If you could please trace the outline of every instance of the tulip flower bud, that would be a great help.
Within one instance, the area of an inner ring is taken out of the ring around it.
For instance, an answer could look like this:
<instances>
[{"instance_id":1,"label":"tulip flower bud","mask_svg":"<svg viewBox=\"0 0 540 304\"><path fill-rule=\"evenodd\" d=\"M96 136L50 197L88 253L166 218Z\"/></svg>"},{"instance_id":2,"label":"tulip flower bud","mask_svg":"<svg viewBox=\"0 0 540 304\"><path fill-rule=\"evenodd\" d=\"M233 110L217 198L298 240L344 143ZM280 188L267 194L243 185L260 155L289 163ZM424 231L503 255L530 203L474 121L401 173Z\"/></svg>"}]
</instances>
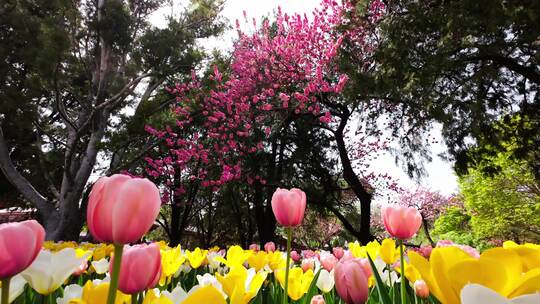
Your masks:
<instances>
[{"instance_id":1,"label":"tulip flower bud","mask_svg":"<svg viewBox=\"0 0 540 304\"><path fill-rule=\"evenodd\" d=\"M425 281L423 280L416 280L414 284L414 289L417 296L421 298L427 298L429 295L429 289Z\"/></svg>"},{"instance_id":2,"label":"tulip flower bud","mask_svg":"<svg viewBox=\"0 0 540 304\"><path fill-rule=\"evenodd\" d=\"M249 246L249 250L251 250L255 252L258 252L260 250L260 246L257 244L252 244Z\"/></svg>"},{"instance_id":3,"label":"tulip flower bud","mask_svg":"<svg viewBox=\"0 0 540 304\"><path fill-rule=\"evenodd\" d=\"M344 253L344 249L341 247L334 247L332 251L333 251L334 256L339 260L343 257Z\"/></svg>"},{"instance_id":4,"label":"tulip flower bud","mask_svg":"<svg viewBox=\"0 0 540 304\"><path fill-rule=\"evenodd\" d=\"M414 236L419 229L422 223L422 217L417 209L411 207L407 207L399 205L395 205L391 206L386 206L382 208L381 212L384 225L389 234L401 240L405 240Z\"/></svg>"},{"instance_id":5,"label":"tulip flower bud","mask_svg":"<svg viewBox=\"0 0 540 304\"><path fill-rule=\"evenodd\" d=\"M307 259L303 259L301 263L301 267L304 272L308 271L309 269L314 270L315 268L315 259L313 258L305 258Z\"/></svg>"},{"instance_id":6,"label":"tulip flower bud","mask_svg":"<svg viewBox=\"0 0 540 304\"><path fill-rule=\"evenodd\" d=\"M149 245L137 245L126 248L122 256L119 279L119 290L127 294L134 294L155 287L159 280L161 275L161 256L159 247L156 243ZM110 263L112 269L113 262Z\"/></svg>"},{"instance_id":7,"label":"tulip flower bud","mask_svg":"<svg viewBox=\"0 0 540 304\"><path fill-rule=\"evenodd\" d=\"M275 243L273 242L267 242L264 246L265 251L268 252L274 252L276 249Z\"/></svg>"},{"instance_id":8,"label":"tulip flower bud","mask_svg":"<svg viewBox=\"0 0 540 304\"><path fill-rule=\"evenodd\" d=\"M278 223L285 227L290 227L299 226L302 222L306 206L306 196L304 192L299 189L294 188L290 190L282 189L278 188L273 194L271 203L274 214Z\"/></svg>"},{"instance_id":9,"label":"tulip flower bud","mask_svg":"<svg viewBox=\"0 0 540 304\"><path fill-rule=\"evenodd\" d=\"M30 220L21 222L0 224L0 256L0 279L10 278L24 270L35 260L41 249L45 238L45 232L42 226L36 220Z\"/></svg>"},{"instance_id":10,"label":"tulip flower bud","mask_svg":"<svg viewBox=\"0 0 540 304\"><path fill-rule=\"evenodd\" d=\"M291 250L291 259L295 262L297 262L301 260L301 256L300 255L297 251L293 250L292 252Z\"/></svg>"},{"instance_id":11,"label":"tulip flower bud","mask_svg":"<svg viewBox=\"0 0 540 304\"><path fill-rule=\"evenodd\" d=\"M95 183L89 197L87 213L87 219L88 227L92 235L98 240L104 242L109 242L117 244L126 244L135 242L141 238L151 227L154 223L159 213L161 205L161 200L158 188L152 182L147 179L139 178L133 178L126 175L116 174L109 177L102 177Z\"/></svg>"},{"instance_id":12,"label":"tulip flower bud","mask_svg":"<svg viewBox=\"0 0 540 304\"><path fill-rule=\"evenodd\" d=\"M322 295L316 295L311 299L310 304L325 304L325 301Z\"/></svg>"},{"instance_id":13,"label":"tulip flower bud","mask_svg":"<svg viewBox=\"0 0 540 304\"><path fill-rule=\"evenodd\" d=\"M320 254L320 262L324 269L325 269L328 271L332 271L338 260L334 255L327 252L324 252Z\"/></svg>"},{"instance_id":14,"label":"tulip flower bud","mask_svg":"<svg viewBox=\"0 0 540 304\"><path fill-rule=\"evenodd\" d=\"M335 266L334 273L335 284L338 295L348 304L362 304L366 302L369 294L368 281L367 277L366 277L364 268L359 260L355 259L350 259L346 260L342 260Z\"/></svg>"}]
</instances>

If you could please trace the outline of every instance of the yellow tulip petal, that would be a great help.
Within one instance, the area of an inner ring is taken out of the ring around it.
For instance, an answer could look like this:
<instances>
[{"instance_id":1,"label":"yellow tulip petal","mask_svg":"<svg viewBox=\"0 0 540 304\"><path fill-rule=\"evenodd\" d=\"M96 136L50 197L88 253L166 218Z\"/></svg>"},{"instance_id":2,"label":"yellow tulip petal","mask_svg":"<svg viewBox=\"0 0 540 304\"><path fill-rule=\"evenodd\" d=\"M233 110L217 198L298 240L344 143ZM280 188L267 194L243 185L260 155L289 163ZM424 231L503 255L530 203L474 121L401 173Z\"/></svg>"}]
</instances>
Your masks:
<instances>
[{"instance_id":1,"label":"yellow tulip petal","mask_svg":"<svg viewBox=\"0 0 540 304\"><path fill-rule=\"evenodd\" d=\"M182 304L199 304L204 303L221 304L225 304L227 303L222 295L216 288L211 285L208 285L198 289L191 294L186 298Z\"/></svg>"},{"instance_id":2,"label":"yellow tulip petal","mask_svg":"<svg viewBox=\"0 0 540 304\"><path fill-rule=\"evenodd\" d=\"M409 251L408 256L411 263L419 272L422 278L428 286L431 292L439 301L444 302L444 294L442 293L433 277L431 270L430 262L425 258L421 255L413 251Z\"/></svg>"},{"instance_id":3,"label":"yellow tulip petal","mask_svg":"<svg viewBox=\"0 0 540 304\"><path fill-rule=\"evenodd\" d=\"M397 253L395 241L392 239L384 239L380 247L379 251L379 255L383 261L387 264L392 264L396 261L398 256ZM375 258L375 257L370 254L371 258Z\"/></svg>"},{"instance_id":4,"label":"yellow tulip petal","mask_svg":"<svg viewBox=\"0 0 540 304\"><path fill-rule=\"evenodd\" d=\"M431 252L430 260L431 272L434 280L439 288L442 297L440 301L446 304L460 304L460 290L456 290L454 284L450 281L448 272L454 265L465 260L473 260L467 253L456 247L442 247L440 248L436 248Z\"/></svg>"},{"instance_id":5,"label":"yellow tulip petal","mask_svg":"<svg viewBox=\"0 0 540 304\"><path fill-rule=\"evenodd\" d=\"M467 284L472 283L476 283L495 291L505 296L501 291L508 288L508 284L507 274L505 268L499 266L499 264L486 258L487 259L471 260L467 260L456 263L448 270L448 276L454 290L461 292L461 289Z\"/></svg>"},{"instance_id":6,"label":"yellow tulip petal","mask_svg":"<svg viewBox=\"0 0 540 304\"><path fill-rule=\"evenodd\" d=\"M516 284L514 290L510 293L509 298L513 298L522 295L535 293L540 292L540 268L536 268L526 273Z\"/></svg>"},{"instance_id":7,"label":"yellow tulip petal","mask_svg":"<svg viewBox=\"0 0 540 304\"><path fill-rule=\"evenodd\" d=\"M499 293L504 296L508 296L508 295L513 289L514 284L521 278L523 271L523 264L521 260L519 255L514 251L509 249L499 248L494 248L487 250L481 254L480 260L487 260L492 267L496 267L504 269L505 273L505 278L499 278L500 282L505 281L505 286L499 289L491 288ZM490 287L485 285L483 286Z\"/></svg>"}]
</instances>

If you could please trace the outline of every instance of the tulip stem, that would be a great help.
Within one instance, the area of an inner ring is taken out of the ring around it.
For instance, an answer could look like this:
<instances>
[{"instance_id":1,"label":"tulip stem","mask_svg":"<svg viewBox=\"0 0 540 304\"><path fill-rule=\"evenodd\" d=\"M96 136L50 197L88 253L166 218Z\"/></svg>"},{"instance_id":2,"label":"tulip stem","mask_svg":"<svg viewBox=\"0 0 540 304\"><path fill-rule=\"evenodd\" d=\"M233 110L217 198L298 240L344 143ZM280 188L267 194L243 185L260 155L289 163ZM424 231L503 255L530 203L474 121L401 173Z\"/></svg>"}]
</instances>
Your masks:
<instances>
[{"instance_id":1,"label":"tulip stem","mask_svg":"<svg viewBox=\"0 0 540 304\"><path fill-rule=\"evenodd\" d=\"M8 277L1 280L1 304L9 304L9 297L10 279L12 278Z\"/></svg>"},{"instance_id":2,"label":"tulip stem","mask_svg":"<svg viewBox=\"0 0 540 304\"><path fill-rule=\"evenodd\" d=\"M405 265L403 244L403 240L398 240L400 249L401 272L401 304L406 304L406 299L407 301L406 294L406 286Z\"/></svg>"},{"instance_id":3,"label":"tulip stem","mask_svg":"<svg viewBox=\"0 0 540 304\"><path fill-rule=\"evenodd\" d=\"M282 304L288 304L288 283L290 263L291 246L292 236L292 229L291 227L287 227L287 255L286 260L285 281L285 285Z\"/></svg>"},{"instance_id":4,"label":"tulip stem","mask_svg":"<svg viewBox=\"0 0 540 304\"><path fill-rule=\"evenodd\" d=\"M114 244L114 258L109 289L107 304L114 304L116 299L116 295L118 287L119 281L119 275L121 263L123 248L123 244Z\"/></svg>"}]
</instances>

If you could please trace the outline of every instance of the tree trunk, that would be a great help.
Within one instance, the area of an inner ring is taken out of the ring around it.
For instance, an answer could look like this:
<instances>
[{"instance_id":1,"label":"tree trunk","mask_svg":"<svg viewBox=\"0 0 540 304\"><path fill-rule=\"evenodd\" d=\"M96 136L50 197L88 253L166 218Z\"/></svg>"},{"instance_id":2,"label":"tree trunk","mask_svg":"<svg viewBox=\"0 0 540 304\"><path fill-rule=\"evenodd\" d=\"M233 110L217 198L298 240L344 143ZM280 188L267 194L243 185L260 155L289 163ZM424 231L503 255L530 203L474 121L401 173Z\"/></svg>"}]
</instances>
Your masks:
<instances>
[{"instance_id":1,"label":"tree trunk","mask_svg":"<svg viewBox=\"0 0 540 304\"><path fill-rule=\"evenodd\" d=\"M346 181L360 201L361 212L360 217L360 226L358 239L361 243L366 244L374 239L374 238L370 231L371 211L371 207L372 195L366 189L353 170L344 139L343 133L350 115L349 113L342 114L340 125L334 134L338 149L340 158L343 168L343 176Z\"/></svg>"},{"instance_id":2,"label":"tree trunk","mask_svg":"<svg viewBox=\"0 0 540 304\"><path fill-rule=\"evenodd\" d=\"M171 207L171 217L170 238L169 242L171 247L177 246L181 241L182 236L182 232L180 230L180 226L181 210L180 203L177 198L174 198Z\"/></svg>"},{"instance_id":3,"label":"tree trunk","mask_svg":"<svg viewBox=\"0 0 540 304\"><path fill-rule=\"evenodd\" d=\"M424 232L426 236L432 247L435 247L436 245L432 238L431 237L429 232L427 220L422 216L422 224Z\"/></svg>"}]
</instances>

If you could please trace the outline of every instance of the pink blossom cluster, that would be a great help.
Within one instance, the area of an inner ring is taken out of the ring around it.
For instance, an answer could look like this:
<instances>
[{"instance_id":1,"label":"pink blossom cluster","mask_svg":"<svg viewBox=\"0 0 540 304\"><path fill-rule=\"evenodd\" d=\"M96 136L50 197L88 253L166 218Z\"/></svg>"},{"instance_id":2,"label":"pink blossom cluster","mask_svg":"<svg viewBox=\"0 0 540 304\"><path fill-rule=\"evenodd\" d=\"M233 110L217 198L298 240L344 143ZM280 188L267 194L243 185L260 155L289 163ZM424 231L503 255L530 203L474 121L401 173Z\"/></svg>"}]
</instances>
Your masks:
<instances>
[{"instance_id":1,"label":"pink blossom cluster","mask_svg":"<svg viewBox=\"0 0 540 304\"><path fill-rule=\"evenodd\" d=\"M203 83L193 72L191 81L177 84L167 90L177 99L171 110L176 122L160 131L147 125L146 131L165 143L156 154L160 156L147 157L147 174L157 179L162 178L166 184L176 186L175 195L182 195L187 192L186 187L194 184L215 189L227 182L242 179L251 184L255 182L266 184L265 178L245 167L243 163L246 157L268 148L268 140L279 132L284 121L304 115L314 116L323 125L333 124L332 109L320 101L322 95L336 95L343 92L349 77L339 71L336 62L342 48L355 48L364 53L374 51L364 45L371 44L362 27L343 27L351 22L362 24L355 11L354 5L346 1L340 3L330 0L323 0L320 9L316 9L312 16L283 13L279 7L273 24L266 19L259 28L253 20L253 33L242 32L237 21L239 39L235 42L230 66L226 73L215 66L208 80ZM367 14L370 21L379 19L385 7L380 0L373 0Z\"/></svg>"}]
</instances>

